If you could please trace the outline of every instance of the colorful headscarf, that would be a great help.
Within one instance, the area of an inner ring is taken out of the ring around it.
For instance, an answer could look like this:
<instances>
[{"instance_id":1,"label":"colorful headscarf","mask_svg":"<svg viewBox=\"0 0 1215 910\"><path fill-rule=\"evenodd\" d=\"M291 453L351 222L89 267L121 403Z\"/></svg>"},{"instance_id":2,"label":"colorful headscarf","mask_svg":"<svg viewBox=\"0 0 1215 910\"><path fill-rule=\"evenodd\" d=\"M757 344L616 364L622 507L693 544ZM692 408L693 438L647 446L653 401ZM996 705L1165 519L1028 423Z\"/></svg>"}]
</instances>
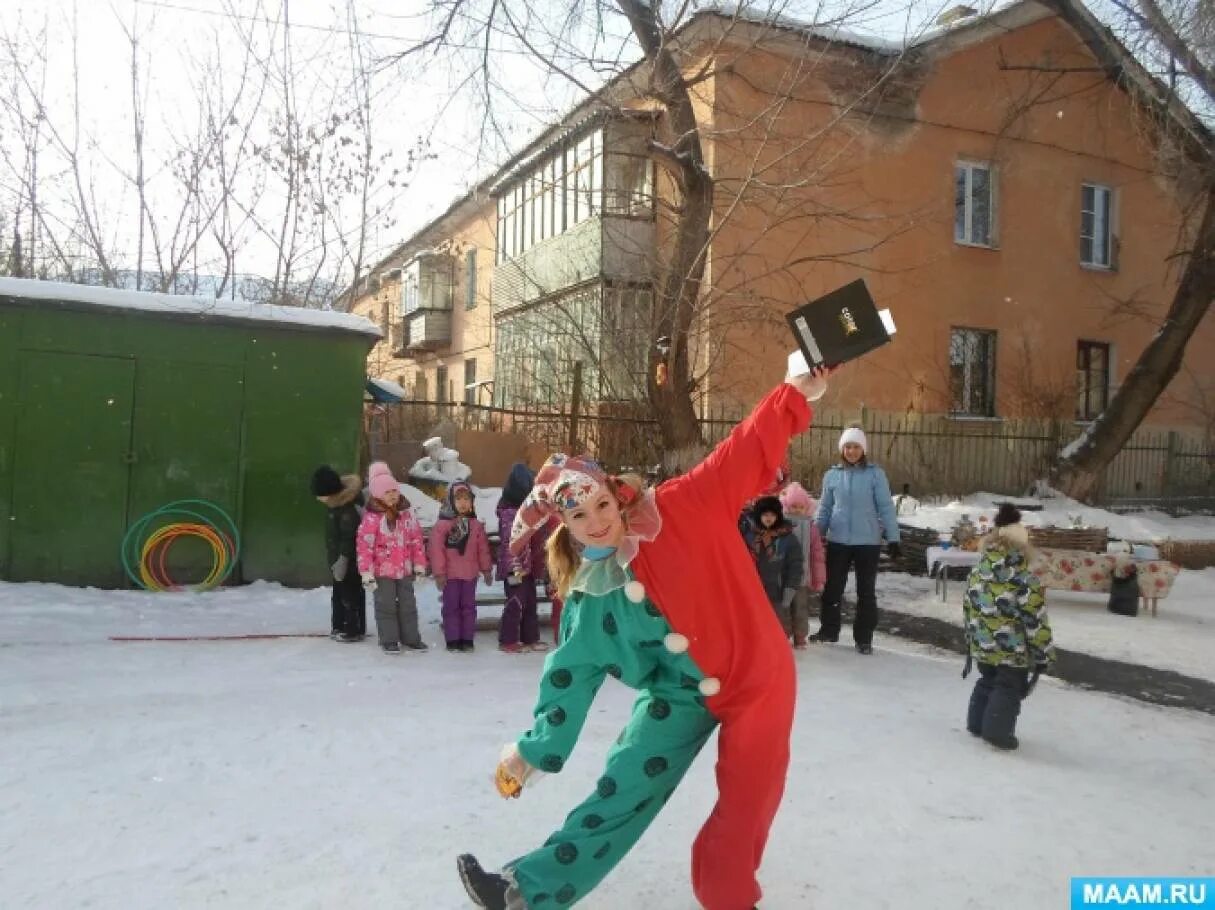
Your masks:
<instances>
[{"instance_id":1,"label":"colorful headscarf","mask_svg":"<svg viewBox=\"0 0 1215 910\"><path fill-rule=\"evenodd\" d=\"M587 456L573 457L558 453L551 456L536 474L533 488L517 512L511 532L509 548L512 555L518 555L524 550L533 534L559 521L561 512L576 508L596 496L604 489L611 490L622 510L627 509L625 538L617 548L616 558L621 565L628 565L636 555L640 542L653 540L661 529L661 520L652 491L639 494L631 487L610 475L596 462Z\"/></svg>"},{"instance_id":2,"label":"colorful headscarf","mask_svg":"<svg viewBox=\"0 0 1215 910\"><path fill-rule=\"evenodd\" d=\"M458 492L466 492L473 501L475 508L475 498L471 486L463 481L456 481L449 485L444 503L440 510L440 518L450 519L452 524L445 538L445 544L447 548L455 549L460 555L464 554L470 534L470 516L461 514L455 507L455 497Z\"/></svg>"}]
</instances>

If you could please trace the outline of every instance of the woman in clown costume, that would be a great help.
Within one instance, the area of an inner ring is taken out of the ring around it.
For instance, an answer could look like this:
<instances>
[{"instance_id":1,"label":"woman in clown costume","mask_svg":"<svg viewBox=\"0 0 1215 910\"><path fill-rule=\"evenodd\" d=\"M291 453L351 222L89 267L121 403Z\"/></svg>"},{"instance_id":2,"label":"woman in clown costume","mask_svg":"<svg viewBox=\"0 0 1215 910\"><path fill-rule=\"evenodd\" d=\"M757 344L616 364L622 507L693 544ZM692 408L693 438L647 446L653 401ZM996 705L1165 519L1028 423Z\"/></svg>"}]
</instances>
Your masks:
<instances>
[{"instance_id":1,"label":"woman in clown costume","mask_svg":"<svg viewBox=\"0 0 1215 910\"><path fill-rule=\"evenodd\" d=\"M547 547L550 575L565 600L558 646L546 659L533 728L505 750L498 775L524 783L534 772L558 773L569 758L595 695L608 675L639 691L630 720L612 748L595 790L542 846L489 873L469 854L457 861L463 883L477 905L492 910L536 910L573 905L587 896L638 840L675 789L698 752L719 724L716 804L692 846L693 892L705 910L751 910L762 896L756 875L784 788L795 697L795 671L790 648L735 525L741 506L768 485L783 460L790 438L810 426L810 404L827 390L825 371L791 379L774 391L698 467L647 492L631 479L608 476L593 460L554 455L543 465L511 531L510 549L521 550L535 532L556 523Z\"/></svg>"}]
</instances>

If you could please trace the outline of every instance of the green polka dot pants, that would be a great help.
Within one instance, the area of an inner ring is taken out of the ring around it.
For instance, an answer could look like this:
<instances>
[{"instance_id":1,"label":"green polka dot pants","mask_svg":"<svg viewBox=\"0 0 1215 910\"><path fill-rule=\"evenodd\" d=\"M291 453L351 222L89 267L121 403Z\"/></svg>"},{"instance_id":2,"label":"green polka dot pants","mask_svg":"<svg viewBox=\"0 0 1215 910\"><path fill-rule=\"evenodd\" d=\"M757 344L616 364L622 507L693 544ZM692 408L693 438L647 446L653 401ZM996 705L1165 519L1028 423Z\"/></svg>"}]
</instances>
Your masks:
<instances>
[{"instance_id":1,"label":"green polka dot pants","mask_svg":"<svg viewBox=\"0 0 1215 910\"><path fill-rule=\"evenodd\" d=\"M608 755L606 766L594 792L567 817L562 828L554 833L542 847L506 865L530 910L571 906L589 894L629 851L663 807L719 721L703 707L696 688L662 685L643 693L635 703L630 720Z\"/></svg>"}]
</instances>

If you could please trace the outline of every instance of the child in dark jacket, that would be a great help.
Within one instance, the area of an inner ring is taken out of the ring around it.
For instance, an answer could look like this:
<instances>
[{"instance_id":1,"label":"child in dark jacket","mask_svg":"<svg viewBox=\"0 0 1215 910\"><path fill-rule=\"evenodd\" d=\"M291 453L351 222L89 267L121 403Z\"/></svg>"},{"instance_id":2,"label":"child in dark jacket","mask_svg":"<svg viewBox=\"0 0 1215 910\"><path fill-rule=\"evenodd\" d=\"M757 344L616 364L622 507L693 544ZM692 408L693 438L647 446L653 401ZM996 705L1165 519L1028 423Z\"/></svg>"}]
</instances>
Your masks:
<instances>
[{"instance_id":1,"label":"child in dark jacket","mask_svg":"<svg viewBox=\"0 0 1215 910\"><path fill-rule=\"evenodd\" d=\"M543 577L545 564L544 543L547 535L538 534L533 537L528 548L516 556L512 556L507 545L509 533L518 510L532 489L534 476L526 464L516 463L511 470L496 508L501 543L498 550L497 577L503 584L506 599L499 628L499 649L509 653L547 650L547 646L539 640L539 624L537 602L537 579Z\"/></svg>"},{"instance_id":2,"label":"child in dark jacket","mask_svg":"<svg viewBox=\"0 0 1215 910\"><path fill-rule=\"evenodd\" d=\"M442 592L442 617L448 652L473 652L476 627L476 586L479 573L487 585L492 582L492 561L485 527L474 513L474 498L471 486L463 481L455 481L448 488L446 501L440 512L440 517L430 533L429 548L431 569L436 584Z\"/></svg>"},{"instance_id":3,"label":"child in dark jacket","mask_svg":"<svg viewBox=\"0 0 1215 910\"><path fill-rule=\"evenodd\" d=\"M341 642L356 642L362 640L366 633L365 595L357 567L356 541L360 518L357 502L362 492L362 481L358 475L339 475L330 465L323 465L314 472L311 483L311 492L327 509L325 538L330 571L334 580L331 595L331 638Z\"/></svg>"},{"instance_id":4,"label":"child in dark jacket","mask_svg":"<svg viewBox=\"0 0 1215 910\"><path fill-rule=\"evenodd\" d=\"M792 637L795 633L791 609L794 598L804 582L805 570L805 558L801 544L794 534L792 525L784 518L781 500L775 496L765 496L756 500L752 512L751 521L745 537L758 571L762 585L779 619L787 637Z\"/></svg>"},{"instance_id":5,"label":"child in dark jacket","mask_svg":"<svg viewBox=\"0 0 1215 910\"><path fill-rule=\"evenodd\" d=\"M999 749L1012 750L1018 746L1015 728L1021 705L1039 674L1047 670L1056 655L1040 582L1030 570L1030 544L1018 510L1008 503L1002 505L995 519L995 530L983 539L979 564L970 573L963 603L968 655L963 677L969 673L972 661L977 662L980 675L970 698L966 729Z\"/></svg>"}]
</instances>

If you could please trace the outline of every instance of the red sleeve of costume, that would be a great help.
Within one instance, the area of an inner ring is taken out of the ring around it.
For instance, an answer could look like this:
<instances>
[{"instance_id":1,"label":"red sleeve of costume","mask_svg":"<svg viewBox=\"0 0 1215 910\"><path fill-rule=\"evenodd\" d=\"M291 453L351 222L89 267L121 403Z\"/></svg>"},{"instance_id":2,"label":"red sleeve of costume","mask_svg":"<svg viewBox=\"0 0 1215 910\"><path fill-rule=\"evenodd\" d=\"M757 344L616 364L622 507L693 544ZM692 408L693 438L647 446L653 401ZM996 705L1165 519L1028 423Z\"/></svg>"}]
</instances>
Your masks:
<instances>
[{"instance_id":1,"label":"red sleeve of costume","mask_svg":"<svg viewBox=\"0 0 1215 910\"><path fill-rule=\"evenodd\" d=\"M732 517L740 512L744 504L767 488L784 459L790 439L808 428L812 415L809 403L800 391L786 382L767 395L755 408L706 459L678 480L703 501L720 507Z\"/></svg>"}]
</instances>

